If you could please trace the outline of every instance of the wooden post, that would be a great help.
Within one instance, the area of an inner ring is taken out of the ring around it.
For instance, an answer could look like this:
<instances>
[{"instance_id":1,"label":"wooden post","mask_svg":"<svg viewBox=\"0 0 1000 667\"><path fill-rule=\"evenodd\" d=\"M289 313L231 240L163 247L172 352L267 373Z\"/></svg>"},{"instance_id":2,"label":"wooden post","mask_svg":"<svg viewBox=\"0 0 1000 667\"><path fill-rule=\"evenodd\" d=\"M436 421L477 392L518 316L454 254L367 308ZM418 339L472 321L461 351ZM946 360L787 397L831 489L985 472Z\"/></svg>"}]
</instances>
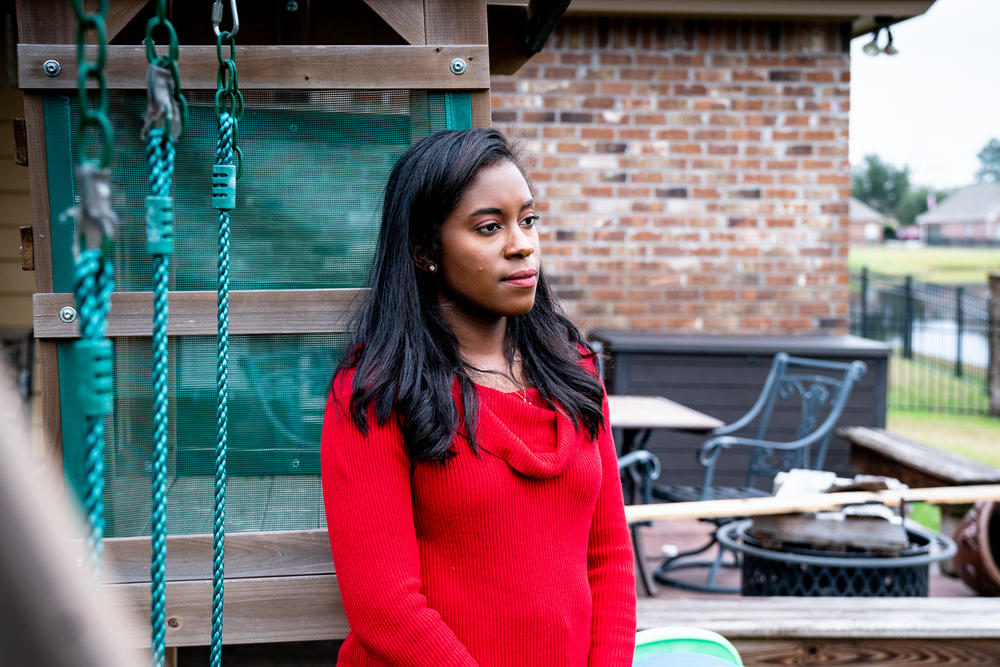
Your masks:
<instances>
[{"instance_id":1,"label":"wooden post","mask_svg":"<svg viewBox=\"0 0 1000 667\"><path fill-rule=\"evenodd\" d=\"M26 91L24 96L25 124L28 152L29 185L31 196L32 226L36 292L41 293L53 292L47 164L45 149L43 99L41 95ZM42 3L25 0L16 0L16 13L18 38L21 43L51 43L68 44L73 41L75 22L72 7L69 3ZM53 460L62 462L61 417L58 387L58 364L56 342L39 339L37 349L41 381L43 422L46 442Z\"/></svg>"},{"instance_id":2,"label":"wooden post","mask_svg":"<svg viewBox=\"0 0 1000 667\"><path fill-rule=\"evenodd\" d=\"M989 361L988 370L988 385L990 400L990 415L1000 416L1000 271L992 271L988 280L990 293L988 311L989 315L988 336Z\"/></svg>"},{"instance_id":3,"label":"wooden post","mask_svg":"<svg viewBox=\"0 0 1000 667\"><path fill-rule=\"evenodd\" d=\"M963 305L964 287L960 285L955 287L955 295L956 307L955 311L956 323L956 348L955 371L955 376L961 378L963 374L962 357L963 350L962 345L962 341L964 325L963 318Z\"/></svg>"},{"instance_id":4,"label":"wooden post","mask_svg":"<svg viewBox=\"0 0 1000 667\"><path fill-rule=\"evenodd\" d=\"M867 267L863 267L861 271L860 284L860 336L864 338L869 338L869 329L868 325L869 311L869 272Z\"/></svg>"},{"instance_id":5,"label":"wooden post","mask_svg":"<svg viewBox=\"0 0 1000 667\"><path fill-rule=\"evenodd\" d=\"M913 339L913 325L914 313L912 276L908 275L905 277L904 290L904 297L905 301L904 305L903 340L903 356L907 359L912 359L913 355L912 345Z\"/></svg>"}]
</instances>

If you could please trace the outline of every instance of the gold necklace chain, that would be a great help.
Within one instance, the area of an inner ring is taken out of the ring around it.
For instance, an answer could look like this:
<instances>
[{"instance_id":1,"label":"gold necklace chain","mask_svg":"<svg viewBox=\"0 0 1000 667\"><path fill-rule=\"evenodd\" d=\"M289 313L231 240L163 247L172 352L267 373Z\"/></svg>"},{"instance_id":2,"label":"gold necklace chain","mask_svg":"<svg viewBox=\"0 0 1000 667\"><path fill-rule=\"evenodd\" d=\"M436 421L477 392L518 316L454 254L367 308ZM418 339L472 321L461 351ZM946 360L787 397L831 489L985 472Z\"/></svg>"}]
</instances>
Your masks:
<instances>
[{"instance_id":1,"label":"gold necklace chain","mask_svg":"<svg viewBox=\"0 0 1000 667\"><path fill-rule=\"evenodd\" d=\"M492 376L498 375L513 384L514 389L513 393L519 397L526 404L531 404L527 396L527 388L523 382L519 381L512 375L500 371L488 369L481 369L471 365L467 365L468 369L481 376L485 375Z\"/></svg>"}]
</instances>

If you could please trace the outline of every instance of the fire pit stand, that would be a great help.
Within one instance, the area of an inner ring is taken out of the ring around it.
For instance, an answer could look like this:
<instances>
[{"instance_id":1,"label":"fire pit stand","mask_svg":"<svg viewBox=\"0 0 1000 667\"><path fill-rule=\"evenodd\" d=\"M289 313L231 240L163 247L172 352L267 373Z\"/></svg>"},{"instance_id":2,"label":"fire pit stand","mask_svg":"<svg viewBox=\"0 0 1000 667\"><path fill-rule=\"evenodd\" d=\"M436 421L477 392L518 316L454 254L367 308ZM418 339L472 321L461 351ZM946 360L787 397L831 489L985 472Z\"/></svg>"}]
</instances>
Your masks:
<instances>
[{"instance_id":1,"label":"fire pit stand","mask_svg":"<svg viewBox=\"0 0 1000 667\"><path fill-rule=\"evenodd\" d=\"M778 550L763 547L753 535L751 519L724 524L717 532L717 539L724 546L742 555L741 594L749 596L835 596L858 597L926 597L928 593L928 568L931 563L952 557L956 551L955 543L948 538L914 524L908 524L906 529L911 545L898 555L888 557L870 552L837 552L787 545Z\"/></svg>"}]
</instances>

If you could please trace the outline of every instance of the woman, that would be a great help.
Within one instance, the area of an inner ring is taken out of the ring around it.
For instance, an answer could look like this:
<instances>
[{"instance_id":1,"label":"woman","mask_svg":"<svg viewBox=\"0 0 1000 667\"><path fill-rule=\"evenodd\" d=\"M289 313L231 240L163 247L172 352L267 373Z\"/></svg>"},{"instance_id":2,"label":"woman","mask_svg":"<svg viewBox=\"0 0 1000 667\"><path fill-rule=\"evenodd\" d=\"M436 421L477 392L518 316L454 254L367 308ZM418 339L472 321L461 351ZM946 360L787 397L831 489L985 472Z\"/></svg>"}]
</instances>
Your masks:
<instances>
[{"instance_id":1,"label":"woman","mask_svg":"<svg viewBox=\"0 0 1000 667\"><path fill-rule=\"evenodd\" d=\"M632 554L604 392L580 334L556 306L541 269L535 201L510 145L497 130L441 131L416 143L397 162L387 182L371 289L360 308L353 345L335 374L324 423L321 455L325 506L335 566L351 632L340 651L339 665L459 666L631 666L635 627L635 585Z\"/></svg>"}]
</instances>

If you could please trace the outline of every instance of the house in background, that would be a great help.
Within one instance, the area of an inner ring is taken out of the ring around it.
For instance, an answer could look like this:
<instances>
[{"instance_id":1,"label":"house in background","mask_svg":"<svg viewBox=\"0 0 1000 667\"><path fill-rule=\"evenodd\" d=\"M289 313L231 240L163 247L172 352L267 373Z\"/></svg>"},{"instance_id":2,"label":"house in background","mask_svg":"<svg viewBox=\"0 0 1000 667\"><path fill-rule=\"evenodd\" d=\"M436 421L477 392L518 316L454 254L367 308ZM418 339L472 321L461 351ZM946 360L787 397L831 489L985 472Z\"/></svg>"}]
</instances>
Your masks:
<instances>
[{"instance_id":1,"label":"house in background","mask_svg":"<svg viewBox=\"0 0 1000 667\"><path fill-rule=\"evenodd\" d=\"M880 243L884 240L884 229L887 225L894 228L898 227L898 221L894 218L881 213L858 199L851 197L848 203L848 214L850 219L848 236L850 245L872 245Z\"/></svg>"},{"instance_id":2,"label":"house in background","mask_svg":"<svg viewBox=\"0 0 1000 667\"><path fill-rule=\"evenodd\" d=\"M958 189L933 210L917 216L916 221L921 230L921 237L927 243L933 245L1000 245L1000 183L979 183Z\"/></svg>"}]
</instances>

